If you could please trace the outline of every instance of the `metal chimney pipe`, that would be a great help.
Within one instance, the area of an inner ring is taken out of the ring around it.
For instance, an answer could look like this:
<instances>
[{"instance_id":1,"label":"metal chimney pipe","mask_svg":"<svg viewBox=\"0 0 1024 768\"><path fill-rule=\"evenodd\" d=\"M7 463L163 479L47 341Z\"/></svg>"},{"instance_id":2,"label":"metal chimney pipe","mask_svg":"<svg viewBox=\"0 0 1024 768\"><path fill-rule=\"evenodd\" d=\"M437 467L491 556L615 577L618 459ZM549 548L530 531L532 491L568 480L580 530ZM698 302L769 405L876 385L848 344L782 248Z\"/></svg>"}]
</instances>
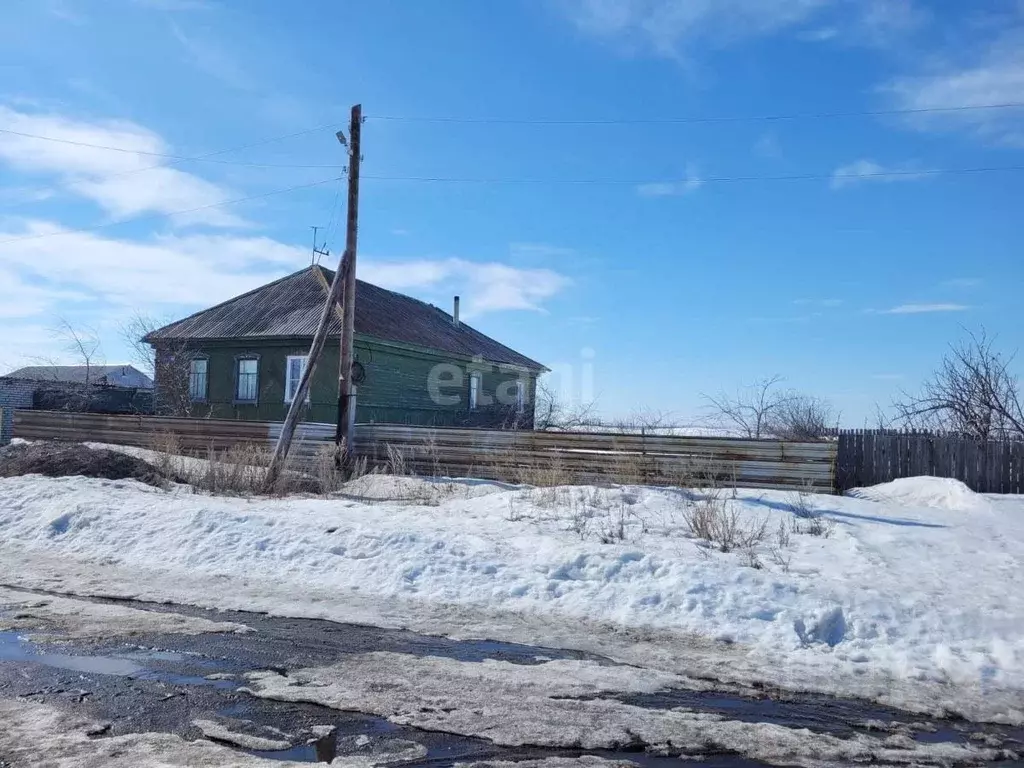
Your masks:
<instances>
[{"instance_id":1,"label":"metal chimney pipe","mask_svg":"<svg viewBox=\"0 0 1024 768\"><path fill-rule=\"evenodd\" d=\"M460 321L459 317L460 311L460 297L457 295L454 296L453 319L453 323L455 327L460 327Z\"/></svg>"}]
</instances>

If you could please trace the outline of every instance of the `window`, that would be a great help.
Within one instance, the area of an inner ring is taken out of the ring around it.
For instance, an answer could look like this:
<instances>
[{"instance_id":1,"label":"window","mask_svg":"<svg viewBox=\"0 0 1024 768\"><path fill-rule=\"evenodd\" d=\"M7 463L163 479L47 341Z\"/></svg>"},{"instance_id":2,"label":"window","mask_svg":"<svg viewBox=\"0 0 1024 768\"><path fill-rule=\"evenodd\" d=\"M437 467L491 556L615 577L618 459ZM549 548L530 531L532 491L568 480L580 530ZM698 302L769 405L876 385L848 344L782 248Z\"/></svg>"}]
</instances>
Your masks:
<instances>
[{"instance_id":1,"label":"window","mask_svg":"<svg viewBox=\"0 0 1024 768\"><path fill-rule=\"evenodd\" d=\"M288 356L286 363L285 392L284 399L284 403L291 403L298 389L301 377L306 366L308 356ZM307 388L306 399L307 403L309 400L309 391Z\"/></svg>"},{"instance_id":2,"label":"window","mask_svg":"<svg viewBox=\"0 0 1024 768\"><path fill-rule=\"evenodd\" d=\"M189 396L192 401L204 401L207 399L208 387L208 360L205 358L195 358L190 361L189 374Z\"/></svg>"},{"instance_id":3,"label":"window","mask_svg":"<svg viewBox=\"0 0 1024 768\"><path fill-rule=\"evenodd\" d=\"M480 392L481 378L479 373L471 373L469 381L469 410L476 410L478 406L479 396Z\"/></svg>"},{"instance_id":4,"label":"window","mask_svg":"<svg viewBox=\"0 0 1024 768\"><path fill-rule=\"evenodd\" d=\"M516 413L523 413L525 409L525 383L521 380L516 380L515 385L515 397Z\"/></svg>"},{"instance_id":5,"label":"window","mask_svg":"<svg viewBox=\"0 0 1024 768\"><path fill-rule=\"evenodd\" d=\"M237 362L236 391L236 401L243 402L256 402L258 391L258 360L254 358L239 358Z\"/></svg>"}]
</instances>

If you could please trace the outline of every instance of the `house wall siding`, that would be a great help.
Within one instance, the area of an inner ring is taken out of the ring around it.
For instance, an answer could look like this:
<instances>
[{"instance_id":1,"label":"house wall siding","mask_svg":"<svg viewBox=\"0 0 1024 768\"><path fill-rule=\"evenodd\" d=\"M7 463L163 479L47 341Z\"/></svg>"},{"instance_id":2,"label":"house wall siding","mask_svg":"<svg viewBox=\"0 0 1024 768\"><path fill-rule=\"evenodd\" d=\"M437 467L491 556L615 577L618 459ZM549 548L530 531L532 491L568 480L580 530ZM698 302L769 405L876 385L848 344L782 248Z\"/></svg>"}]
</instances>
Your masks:
<instances>
[{"instance_id":1,"label":"house wall siding","mask_svg":"<svg viewBox=\"0 0 1024 768\"><path fill-rule=\"evenodd\" d=\"M443 426L513 426L532 429L533 400L536 386L536 374L484 362L449 358L415 349L359 338L355 339L355 358L366 371L365 381L358 386L356 419L361 422L392 423ZM248 344L238 341L208 342L187 351L191 355L201 354L208 359L208 402L193 404L192 415L257 420L283 420L289 406L284 401L286 361L289 355L307 355L310 339L285 339ZM301 418L306 421L333 423L337 417L337 387L340 346L336 338L328 341L312 379L309 401ZM259 359L258 402L241 404L235 400L236 361L246 356ZM482 385L479 408L469 411L469 373L480 372ZM524 414L516 415L512 399L515 379L524 381L526 405ZM439 403L431 394L432 389L445 399ZM158 365L157 391L159 403L160 369ZM496 393L504 389L504 402Z\"/></svg>"},{"instance_id":2,"label":"house wall siding","mask_svg":"<svg viewBox=\"0 0 1024 768\"><path fill-rule=\"evenodd\" d=\"M9 444L12 438L13 428L13 413L15 409L24 408L29 409L33 407L33 398L38 382L24 379L18 379L0 378L0 446Z\"/></svg>"}]
</instances>

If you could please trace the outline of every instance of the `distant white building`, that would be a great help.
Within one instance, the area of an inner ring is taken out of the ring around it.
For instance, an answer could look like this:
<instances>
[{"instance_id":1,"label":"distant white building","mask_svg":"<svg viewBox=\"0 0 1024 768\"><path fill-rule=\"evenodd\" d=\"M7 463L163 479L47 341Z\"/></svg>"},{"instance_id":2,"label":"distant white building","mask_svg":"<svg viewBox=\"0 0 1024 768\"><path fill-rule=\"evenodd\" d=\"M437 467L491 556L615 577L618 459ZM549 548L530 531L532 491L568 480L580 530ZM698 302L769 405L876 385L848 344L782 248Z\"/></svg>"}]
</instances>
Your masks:
<instances>
[{"instance_id":1,"label":"distant white building","mask_svg":"<svg viewBox=\"0 0 1024 768\"><path fill-rule=\"evenodd\" d=\"M56 382L102 386L115 386L142 389L153 389L153 381L149 376L130 365L74 366L56 366L43 365L24 367L5 375L6 378L47 382Z\"/></svg>"}]
</instances>

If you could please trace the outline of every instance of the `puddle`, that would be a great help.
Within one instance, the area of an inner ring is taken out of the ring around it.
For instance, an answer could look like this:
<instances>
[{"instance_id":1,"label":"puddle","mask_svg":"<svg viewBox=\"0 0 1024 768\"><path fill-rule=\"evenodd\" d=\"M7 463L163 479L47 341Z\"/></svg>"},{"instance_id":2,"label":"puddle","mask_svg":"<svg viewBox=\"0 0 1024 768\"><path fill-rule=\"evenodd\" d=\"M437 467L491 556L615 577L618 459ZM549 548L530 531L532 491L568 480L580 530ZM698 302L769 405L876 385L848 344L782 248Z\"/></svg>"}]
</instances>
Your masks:
<instances>
[{"instance_id":1,"label":"puddle","mask_svg":"<svg viewBox=\"0 0 1024 768\"><path fill-rule=\"evenodd\" d=\"M180 674L144 666L141 662L150 660L168 662L187 660L187 655L169 652L128 651L114 655L74 655L43 652L35 644L13 632L0 632L0 661L32 663L54 668L82 673L106 675L161 682L178 685L202 685L228 689L235 689L238 683L228 680L211 680L199 675Z\"/></svg>"},{"instance_id":2,"label":"puddle","mask_svg":"<svg viewBox=\"0 0 1024 768\"><path fill-rule=\"evenodd\" d=\"M972 723L933 720L924 715L917 715L861 701L839 699L808 694L800 697L750 699L705 692L676 690L656 693L613 697L625 703L649 709L666 709L679 707L721 715L733 720L756 723L769 723L791 728L802 728L843 738L859 733L882 736L885 732L868 726L868 722L894 723L910 730L913 738L921 743L969 743L971 734L980 733L994 736L1014 746L1024 738L1024 730L1006 726Z\"/></svg>"},{"instance_id":3,"label":"puddle","mask_svg":"<svg viewBox=\"0 0 1024 768\"><path fill-rule=\"evenodd\" d=\"M450 768L458 763L513 761L565 757L595 756L610 760L629 761L643 768L679 768L682 759L678 756L664 756L629 750L579 750L530 747L513 748L498 746L484 739L439 732L423 731L407 726L400 726L380 717L358 713L347 713L346 717L337 719L327 718L323 724L336 727L331 736L311 744L300 744L287 750L267 751L239 750L260 758L307 763L327 763L338 757L370 757L393 744L415 744L424 749L426 754L395 761L411 768ZM708 768L763 768L764 764L732 754L704 754L698 759ZM251 703L242 702L220 710L217 714L238 719L250 719L256 714Z\"/></svg>"}]
</instances>

